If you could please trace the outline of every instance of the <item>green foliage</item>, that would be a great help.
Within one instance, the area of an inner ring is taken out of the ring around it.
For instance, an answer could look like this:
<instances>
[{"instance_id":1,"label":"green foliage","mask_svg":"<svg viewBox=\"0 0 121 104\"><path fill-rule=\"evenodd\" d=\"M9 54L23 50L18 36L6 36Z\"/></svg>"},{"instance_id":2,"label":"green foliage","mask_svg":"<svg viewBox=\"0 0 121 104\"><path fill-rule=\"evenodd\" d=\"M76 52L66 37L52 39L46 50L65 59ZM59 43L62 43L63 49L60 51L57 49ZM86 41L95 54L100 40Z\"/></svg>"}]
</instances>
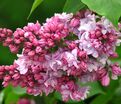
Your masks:
<instances>
[{"instance_id":1,"label":"green foliage","mask_svg":"<svg viewBox=\"0 0 121 104\"><path fill-rule=\"evenodd\" d=\"M5 101L5 104L16 104L19 99L19 96L16 94L12 92L10 92L10 94L9 92Z\"/></svg>"},{"instance_id":2,"label":"green foliage","mask_svg":"<svg viewBox=\"0 0 121 104\"><path fill-rule=\"evenodd\" d=\"M32 6L30 13L28 17L29 19L29 17L34 10L41 4L43 0L35 0Z\"/></svg>"},{"instance_id":3,"label":"green foliage","mask_svg":"<svg viewBox=\"0 0 121 104\"><path fill-rule=\"evenodd\" d=\"M107 104L112 98L115 93L115 92L119 85L119 81L117 80L115 81L111 81L109 88L108 86L105 93L105 95L100 95L94 99L91 103L92 104L99 104L100 101L100 104Z\"/></svg>"},{"instance_id":4,"label":"green foliage","mask_svg":"<svg viewBox=\"0 0 121 104\"><path fill-rule=\"evenodd\" d=\"M99 82L91 82L86 85L90 86L90 91L88 92L90 92L88 96L89 97L93 96L97 94L104 94L105 93L102 87Z\"/></svg>"},{"instance_id":5,"label":"green foliage","mask_svg":"<svg viewBox=\"0 0 121 104\"><path fill-rule=\"evenodd\" d=\"M118 21L121 15L121 0L80 0L85 4L86 4L89 8L97 13L106 17L116 26L118 25Z\"/></svg>"},{"instance_id":6,"label":"green foliage","mask_svg":"<svg viewBox=\"0 0 121 104\"><path fill-rule=\"evenodd\" d=\"M66 0L66 2L64 6L63 11L69 13L74 13L84 8L86 6L79 0Z\"/></svg>"},{"instance_id":7,"label":"green foliage","mask_svg":"<svg viewBox=\"0 0 121 104\"><path fill-rule=\"evenodd\" d=\"M58 101L56 99L53 94L54 93L47 95L49 96L44 95L43 97L44 101L45 104L53 104Z\"/></svg>"},{"instance_id":8,"label":"green foliage","mask_svg":"<svg viewBox=\"0 0 121 104\"><path fill-rule=\"evenodd\" d=\"M12 90L15 94L22 95L26 93L26 89L24 88L22 88L19 86L15 87L12 87Z\"/></svg>"},{"instance_id":9,"label":"green foliage","mask_svg":"<svg viewBox=\"0 0 121 104\"><path fill-rule=\"evenodd\" d=\"M11 90L11 86L9 86L5 88L1 91L0 99L1 98L0 104L2 104L4 100L5 103L7 96ZM9 104L9 103L8 102L8 104Z\"/></svg>"},{"instance_id":10,"label":"green foliage","mask_svg":"<svg viewBox=\"0 0 121 104\"><path fill-rule=\"evenodd\" d=\"M0 104L2 104L4 97L4 92L2 92L4 91L0 92Z\"/></svg>"},{"instance_id":11,"label":"green foliage","mask_svg":"<svg viewBox=\"0 0 121 104\"><path fill-rule=\"evenodd\" d=\"M0 104L3 104L3 99L5 103L6 104L17 104L15 103L19 100L18 99L25 95L25 89L18 87L20 86L16 87L12 87L10 84L8 87L4 88L0 94Z\"/></svg>"},{"instance_id":12,"label":"green foliage","mask_svg":"<svg viewBox=\"0 0 121 104\"><path fill-rule=\"evenodd\" d=\"M115 93L112 98L108 103L109 104L119 104L120 101L121 103L121 78L119 81L119 86L115 86L118 87L115 92Z\"/></svg>"}]
</instances>

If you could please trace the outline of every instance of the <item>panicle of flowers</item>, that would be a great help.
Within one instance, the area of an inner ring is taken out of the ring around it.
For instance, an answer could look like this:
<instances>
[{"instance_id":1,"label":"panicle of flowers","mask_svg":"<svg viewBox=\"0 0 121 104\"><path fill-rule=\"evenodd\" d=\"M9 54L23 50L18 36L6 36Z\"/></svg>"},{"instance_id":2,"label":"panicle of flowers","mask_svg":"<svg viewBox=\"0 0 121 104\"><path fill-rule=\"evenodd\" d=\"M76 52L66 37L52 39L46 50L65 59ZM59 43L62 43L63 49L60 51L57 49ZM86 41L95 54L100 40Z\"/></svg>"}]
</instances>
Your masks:
<instances>
[{"instance_id":1,"label":"panicle of flowers","mask_svg":"<svg viewBox=\"0 0 121 104\"><path fill-rule=\"evenodd\" d=\"M12 63L14 64L9 66L5 65L0 66L0 79L3 79L3 86L6 87L10 83L14 86L19 86L27 88L27 94L37 95L41 95L44 93L47 95L55 91L57 91L61 93L63 101L67 101L70 99L78 101L85 99L88 95L90 89L92 88L89 86L81 86L80 83L84 83L96 81L100 81L103 86L108 86L110 82L110 78L117 79L121 74L121 69L118 63L111 63L110 58L114 58L118 57L117 53L115 52L116 46L120 45L121 40L120 39L120 32L114 28L112 24L106 18L98 16L88 10L86 11L81 11L74 15L72 14L68 14L64 13L60 14L56 14L52 17L47 19L43 25L40 25L39 22L35 23L30 23L22 29L17 28L15 32L5 28L0 30L0 42L2 42L4 46L8 46L12 53L16 53L19 58ZM17 54L20 50L21 48L22 50L21 54Z\"/></svg>"}]
</instances>

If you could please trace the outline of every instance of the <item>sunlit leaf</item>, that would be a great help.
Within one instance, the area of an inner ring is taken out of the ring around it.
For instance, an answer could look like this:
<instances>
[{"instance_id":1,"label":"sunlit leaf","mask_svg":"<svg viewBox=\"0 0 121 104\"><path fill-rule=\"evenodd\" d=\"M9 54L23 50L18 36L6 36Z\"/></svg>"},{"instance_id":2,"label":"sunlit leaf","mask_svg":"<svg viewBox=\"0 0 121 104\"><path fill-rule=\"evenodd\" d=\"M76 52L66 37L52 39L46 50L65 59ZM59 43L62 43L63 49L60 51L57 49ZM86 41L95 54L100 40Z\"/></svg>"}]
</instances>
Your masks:
<instances>
[{"instance_id":1,"label":"sunlit leaf","mask_svg":"<svg viewBox=\"0 0 121 104\"><path fill-rule=\"evenodd\" d=\"M0 104L2 104L4 97L4 92L2 92L4 91L0 92Z\"/></svg>"},{"instance_id":2,"label":"sunlit leaf","mask_svg":"<svg viewBox=\"0 0 121 104\"><path fill-rule=\"evenodd\" d=\"M121 0L80 0L85 4L92 10L101 15L102 15L106 16L116 27L118 25L118 21L121 15Z\"/></svg>"},{"instance_id":3,"label":"sunlit leaf","mask_svg":"<svg viewBox=\"0 0 121 104\"><path fill-rule=\"evenodd\" d=\"M8 92L7 98L5 100L5 104L16 104L17 100L18 102L19 96L18 95L13 93L14 92L10 92L9 94Z\"/></svg>"}]
</instances>

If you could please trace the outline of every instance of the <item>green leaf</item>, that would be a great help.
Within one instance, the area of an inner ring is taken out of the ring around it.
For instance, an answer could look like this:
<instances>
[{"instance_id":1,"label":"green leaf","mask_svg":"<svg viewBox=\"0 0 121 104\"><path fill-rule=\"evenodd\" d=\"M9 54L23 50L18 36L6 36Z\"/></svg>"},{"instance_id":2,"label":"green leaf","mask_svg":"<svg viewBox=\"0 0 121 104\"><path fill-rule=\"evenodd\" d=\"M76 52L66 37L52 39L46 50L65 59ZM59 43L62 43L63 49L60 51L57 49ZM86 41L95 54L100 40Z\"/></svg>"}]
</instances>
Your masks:
<instances>
[{"instance_id":1,"label":"green leaf","mask_svg":"<svg viewBox=\"0 0 121 104\"><path fill-rule=\"evenodd\" d=\"M59 100L62 100L61 94L60 93L56 91L54 94L54 97Z\"/></svg>"},{"instance_id":2,"label":"green leaf","mask_svg":"<svg viewBox=\"0 0 121 104\"><path fill-rule=\"evenodd\" d=\"M4 96L5 102L5 104L16 104L16 103L21 96L24 96L22 95L26 93L25 89L18 86L19 87L14 87L11 85L9 85L9 86L3 89ZM1 95L0 97L1 99ZM1 102L0 104L2 104Z\"/></svg>"},{"instance_id":3,"label":"green leaf","mask_svg":"<svg viewBox=\"0 0 121 104\"><path fill-rule=\"evenodd\" d=\"M113 63L118 63L121 67L121 59L111 59L112 64Z\"/></svg>"},{"instance_id":4,"label":"green leaf","mask_svg":"<svg viewBox=\"0 0 121 104\"><path fill-rule=\"evenodd\" d=\"M7 98L5 100L5 104L16 104L17 100L18 102L19 96L18 95L13 93L14 92L10 92L9 94L8 92Z\"/></svg>"},{"instance_id":5,"label":"green leaf","mask_svg":"<svg viewBox=\"0 0 121 104\"><path fill-rule=\"evenodd\" d=\"M97 94L104 94L105 92L104 93L102 86L98 83L100 82L91 82L87 84L90 88L89 94L88 97L90 97Z\"/></svg>"},{"instance_id":6,"label":"green leaf","mask_svg":"<svg viewBox=\"0 0 121 104\"><path fill-rule=\"evenodd\" d=\"M12 91L16 94L21 95L26 93L26 89L24 88L22 88L19 86L15 87L12 87Z\"/></svg>"},{"instance_id":7,"label":"green leaf","mask_svg":"<svg viewBox=\"0 0 121 104\"><path fill-rule=\"evenodd\" d=\"M32 6L30 13L28 17L29 18L33 11L41 4L43 0L35 0Z\"/></svg>"},{"instance_id":8,"label":"green leaf","mask_svg":"<svg viewBox=\"0 0 121 104\"><path fill-rule=\"evenodd\" d=\"M105 16L106 17L117 27L118 25L118 21L121 15L121 0L80 0L85 4L90 8L88 9L90 9L101 15Z\"/></svg>"},{"instance_id":9,"label":"green leaf","mask_svg":"<svg viewBox=\"0 0 121 104\"><path fill-rule=\"evenodd\" d=\"M5 87L3 91L5 95L6 97L8 93L11 92L12 86L10 85L6 87Z\"/></svg>"},{"instance_id":10,"label":"green leaf","mask_svg":"<svg viewBox=\"0 0 121 104\"><path fill-rule=\"evenodd\" d=\"M107 104L108 102L109 101L110 101L115 93L116 90L119 85L119 81L117 80L115 81L111 81L111 83L109 87L107 87L107 90L105 94L104 95L100 95L94 99L91 103L92 104L100 104L98 103L103 104Z\"/></svg>"},{"instance_id":11,"label":"green leaf","mask_svg":"<svg viewBox=\"0 0 121 104\"><path fill-rule=\"evenodd\" d=\"M83 83L77 82L79 83L81 87L88 86L90 88L88 96L88 98L94 95L99 94L105 94L103 87L101 85L98 81L94 81L96 82L91 82Z\"/></svg>"},{"instance_id":12,"label":"green leaf","mask_svg":"<svg viewBox=\"0 0 121 104\"><path fill-rule=\"evenodd\" d=\"M3 100L6 98L7 98L8 95L11 91L11 85L9 85L9 86L3 89L0 94L0 104L3 104ZM10 103L5 103L8 104Z\"/></svg>"},{"instance_id":13,"label":"green leaf","mask_svg":"<svg viewBox=\"0 0 121 104\"><path fill-rule=\"evenodd\" d=\"M0 94L0 104L4 103L3 102L4 97L4 93L3 90Z\"/></svg>"},{"instance_id":14,"label":"green leaf","mask_svg":"<svg viewBox=\"0 0 121 104\"><path fill-rule=\"evenodd\" d=\"M82 0L66 0L66 2L63 9L63 12L72 13L74 13L85 7L85 5L80 1Z\"/></svg>"},{"instance_id":15,"label":"green leaf","mask_svg":"<svg viewBox=\"0 0 121 104\"><path fill-rule=\"evenodd\" d=\"M54 98L54 93L49 94L48 96L44 95L43 97L44 101L45 104L56 104L56 101L57 103L55 96Z\"/></svg>"}]
</instances>

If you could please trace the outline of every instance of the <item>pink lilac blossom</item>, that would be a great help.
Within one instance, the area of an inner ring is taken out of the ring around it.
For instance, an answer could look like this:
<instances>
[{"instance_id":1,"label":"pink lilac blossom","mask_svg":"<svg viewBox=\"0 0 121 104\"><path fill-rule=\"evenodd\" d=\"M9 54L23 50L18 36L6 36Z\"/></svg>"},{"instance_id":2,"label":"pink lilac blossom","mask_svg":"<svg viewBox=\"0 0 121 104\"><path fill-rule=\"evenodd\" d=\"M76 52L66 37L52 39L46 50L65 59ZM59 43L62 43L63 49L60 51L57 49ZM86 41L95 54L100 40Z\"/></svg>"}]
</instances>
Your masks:
<instances>
[{"instance_id":1,"label":"pink lilac blossom","mask_svg":"<svg viewBox=\"0 0 121 104\"><path fill-rule=\"evenodd\" d=\"M10 82L14 86L19 86L27 88L27 93L37 96L37 95L41 95L44 93L47 95L55 91L57 91L61 93L63 101L67 101L70 99L78 101L87 98L88 94L91 89L90 86L82 86L78 83L84 83L96 81L100 81L103 86L108 86L110 82L111 78L114 79L118 78L121 74L121 70L120 66L116 63L111 63L110 58L114 58L118 57L117 53L115 52L116 46L120 45L121 41L120 39L121 35L119 31L115 29L111 23L106 18L98 16L91 12L87 10L88 11L81 11L74 15L72 14L68 14L64 13L60 14L56 14L52 17L47 19L46 22L42 26L38 21L35 23L30 23L22 29L18 27L14 33L10 29L2 28L0 30L0 41L4 46L8 46L12 53L16 53L18 57L13 63L13 65L4 65L0 66L0 79L3 79L3 83L2 83L4 87L8 86ZM18 54L21 49L22 49L22 53ZM110 73L112 73L110 77Z\"/></svg>"},{"instance_id":2,"label":"pink lilac blossom","mask_svg":"<svg viewBox=\"0 0 121 104\"><path fill-rule=\"evenodd\" d=\"M106 19L105 20L102 16L101 21L96 22L96 16L94 15L88 15L87 17L80 20L80 27L78 28L80 32L79 36L78 34L79 40L79 45L80 49L82 49L86 51L88 55L92 55L93 57L97 58L104 54L105 56L105 54L110 57L115 57L118 55L115 52L115 47L120 40L117 39L120 34L113 28L115 27L112 27L110 22Z\"/></svg>"}]
</instances>

